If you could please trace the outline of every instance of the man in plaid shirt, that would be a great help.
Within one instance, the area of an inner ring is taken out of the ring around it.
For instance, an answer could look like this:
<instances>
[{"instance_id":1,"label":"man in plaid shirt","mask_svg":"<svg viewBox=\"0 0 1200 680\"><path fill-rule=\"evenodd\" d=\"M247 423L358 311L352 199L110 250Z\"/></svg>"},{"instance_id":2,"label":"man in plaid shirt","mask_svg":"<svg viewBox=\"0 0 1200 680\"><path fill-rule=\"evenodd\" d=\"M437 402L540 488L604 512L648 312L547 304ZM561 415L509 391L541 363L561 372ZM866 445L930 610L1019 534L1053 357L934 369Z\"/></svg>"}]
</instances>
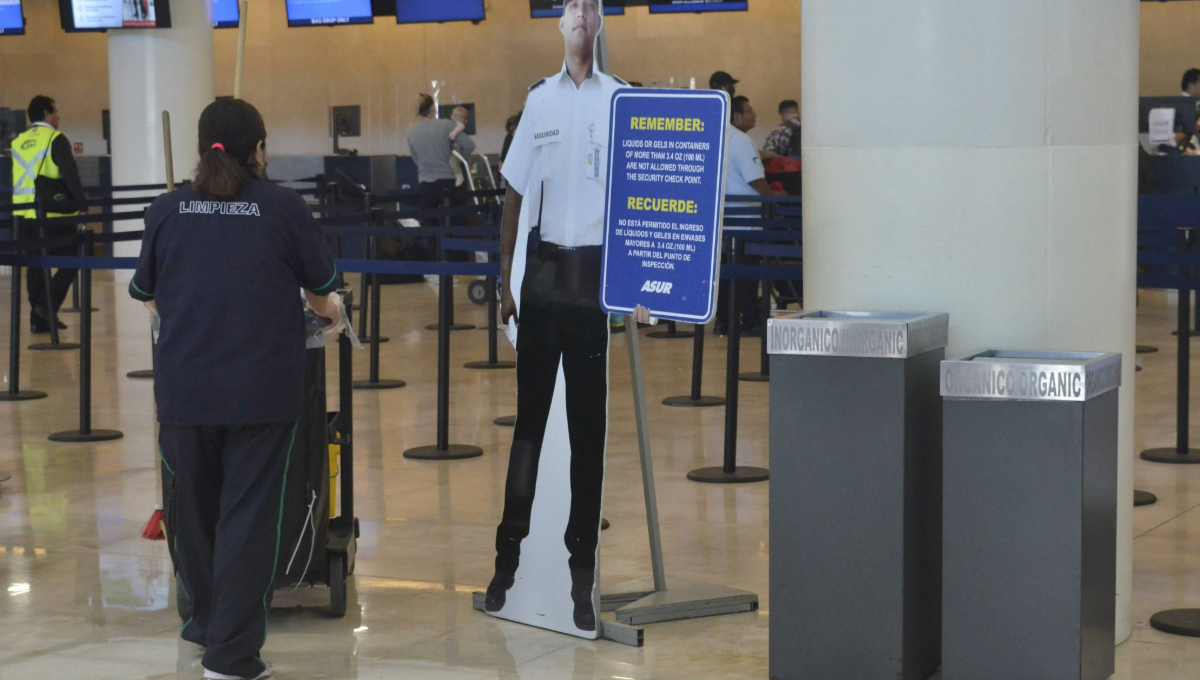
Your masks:
<instances>
[{"instance_id":1,"label":"man in plaid shirt","mask_svg":"<svg viewBox=\"0 0 1200 680\"><path fill-rule=\"evenodd\" d=\"M779 111L783 123L771 132L764 146L764 151L781 156L800 157L801 137L801 125L798 102L792 100L785 100L780 104Z\"/></svg>"}]
</instances>

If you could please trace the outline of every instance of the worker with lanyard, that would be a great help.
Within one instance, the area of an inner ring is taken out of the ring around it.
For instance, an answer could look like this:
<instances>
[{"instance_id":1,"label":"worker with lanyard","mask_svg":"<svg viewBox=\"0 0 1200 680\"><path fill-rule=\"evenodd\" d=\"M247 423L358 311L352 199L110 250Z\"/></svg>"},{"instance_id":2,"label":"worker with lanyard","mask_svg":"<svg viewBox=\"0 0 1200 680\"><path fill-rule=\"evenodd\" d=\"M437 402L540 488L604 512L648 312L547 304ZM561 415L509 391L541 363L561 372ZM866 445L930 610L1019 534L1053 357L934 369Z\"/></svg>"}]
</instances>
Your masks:
<instances>
[{"instance_id":1,"label":"worker with lanyard","mask_svg":"<svg viewBox=\"0 0 1200 680\"><path fill-rule=\"evenodd\" d=\"M575 626L582 631L596 631L593 593L600 526L607 428L609 326L599 302L607 174L604 170L611 97L625 82L600 72L594 61L595 44L603 24L599 0L567 0L559 26L566 44L562 71L533 85L502 171L508 187L502 224L502 321L519 323L517 342L517 417L508 469L503 517L497 531L495 574L486 592L485 610L496 614L504 608L519 565L521 542L529 533L540 458L560 364L564 373L570 453L570 514L564 538L569 558ZM528 246L518 305L511 283L519 231L528 229ZM633 317L643 323L650 321L648 309L638 306Z\"/></svg>"},{"instance_id":2,"label":"worker with lanyard","mask_svg":"<svg viewBox=\"0 0 1200 680\"><path fill-rule=\"evenodd\" d=\"M86 199L70 140L59 130L60 117L55 100L39 94L31 100L27 111L32 126L12 141L14 215L27 219L36 219L39 207L46 219L77 214L75 210L65 208L64 204ZM42 269L30 267L27 273L27 290L31 308L30 316L31 332L35 334L48 333L52 322L60 329L67 328L56 317L77 275L77 269L59 269L50 280L50 291L45 290L46 278ZM40 233L24 234L25 238L72 236L76 232L73 225L58 225L44 230ZM48 255L69 256L79 254L74 246L67 245L47 249ZM29 209L20 209L20 205L28 205Z\"/></svg>"},{"instance_id":3,"label":"worker with lanyard","mask_svg":"<svg viewBox=\"0 0 1200 680\"><path fill-rule=\"evenodd\" d=\"M260 113L246 101L231 99L213 102L202 113L199 124L200 159L194 183L158 198L146 212L142 250L129 292L161 317L161 332L155 351L155 394L160 426L159 448L164 468L173 478L173 489L166 490L168 531L182 587L191 602L193 617L183 625L182 638L205 648L203 678L265 678L272 670L258 655L266 637L268 612L279 555L282 500L287 469L293 462L303 398L305 334L301 287L312 309L323 318L339 319L339 302L329 297L339 277L322 231L300 194L264 180L266 131Z\"/></svg>"}]
</instances>

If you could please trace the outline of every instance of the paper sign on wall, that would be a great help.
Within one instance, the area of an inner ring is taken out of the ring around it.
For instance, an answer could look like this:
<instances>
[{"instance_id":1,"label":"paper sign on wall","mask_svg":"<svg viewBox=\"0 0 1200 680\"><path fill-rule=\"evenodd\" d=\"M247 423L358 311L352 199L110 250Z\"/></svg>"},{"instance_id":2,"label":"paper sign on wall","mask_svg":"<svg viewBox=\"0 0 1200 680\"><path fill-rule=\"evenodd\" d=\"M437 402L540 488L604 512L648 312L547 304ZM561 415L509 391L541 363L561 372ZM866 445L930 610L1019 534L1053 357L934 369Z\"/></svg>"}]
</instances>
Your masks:
<instances>
[{"instance_id":1,"label":"paper sign on wall","mask_svg":"<svg viewBox=\"0 0 1200 680\"><path fill-rule=\"evenodd\" d=\"M1158 108L1150 110L1148 118L1150 143L1154 145L1175 144L1175 118L1176 112L1174 108Z\"/></svg>"}]
</instances>

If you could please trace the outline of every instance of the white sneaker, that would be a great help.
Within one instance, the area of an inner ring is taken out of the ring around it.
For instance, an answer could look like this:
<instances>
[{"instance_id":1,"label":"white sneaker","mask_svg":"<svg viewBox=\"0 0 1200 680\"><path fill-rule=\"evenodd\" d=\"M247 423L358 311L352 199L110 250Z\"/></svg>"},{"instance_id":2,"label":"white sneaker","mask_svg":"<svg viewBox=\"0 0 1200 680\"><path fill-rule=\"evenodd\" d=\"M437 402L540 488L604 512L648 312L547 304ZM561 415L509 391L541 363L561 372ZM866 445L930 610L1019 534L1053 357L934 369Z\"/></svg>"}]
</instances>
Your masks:
<instances>
[{"instance_id":1,"label":"white sneaker","mask_svg":"<svg viewBox=\"0 0 1200 680\"><path fill-rule=\"evenodd\" d=\"M216 672L208 669L204 669L204 673L202 677L207 680L262 680L266 678L271 677L273 673L273 669L270 663L266 663L266 667L263 672L258 675L248 679L244 679L238 676L228 675Z\"/></svg>"}]
</instances>

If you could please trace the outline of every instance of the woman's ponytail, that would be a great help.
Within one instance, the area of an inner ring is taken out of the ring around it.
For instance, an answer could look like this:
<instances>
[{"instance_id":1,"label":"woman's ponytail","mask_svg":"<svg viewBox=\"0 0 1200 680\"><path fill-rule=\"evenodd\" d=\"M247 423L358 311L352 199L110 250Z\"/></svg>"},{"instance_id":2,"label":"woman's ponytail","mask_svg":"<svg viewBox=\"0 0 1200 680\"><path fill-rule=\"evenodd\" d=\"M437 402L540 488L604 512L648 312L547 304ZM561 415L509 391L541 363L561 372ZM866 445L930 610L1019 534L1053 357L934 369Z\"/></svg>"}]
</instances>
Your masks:
<instances>
[{"instance_id":1,"label":"woman's ponytail","mask_svg":"<svg viewBox=\"0 0 1200 680\"><path fill-rule=\"evenodd\" d=\"M215 200L227 201L235 197L248 177L246 169L218 147L212 147L201 155L193 185L195 190Z\"/></svg>"},{"instance_id":2,"label":"woman's ponytail","mask_svg":"<svg viewBox=\"0 0 1200 680\"><path fill-rule=\"evenodd\" d=\"M257 150L260 143L265 144L266 136L265 125L257 109L242 99L224 99L211 103L201 115L199 125L199 143L200 159L193 184L195 190L211 199L226 201L235 198L245 182L262 171L257 162Z\"/></svg>"}]
</instances>

